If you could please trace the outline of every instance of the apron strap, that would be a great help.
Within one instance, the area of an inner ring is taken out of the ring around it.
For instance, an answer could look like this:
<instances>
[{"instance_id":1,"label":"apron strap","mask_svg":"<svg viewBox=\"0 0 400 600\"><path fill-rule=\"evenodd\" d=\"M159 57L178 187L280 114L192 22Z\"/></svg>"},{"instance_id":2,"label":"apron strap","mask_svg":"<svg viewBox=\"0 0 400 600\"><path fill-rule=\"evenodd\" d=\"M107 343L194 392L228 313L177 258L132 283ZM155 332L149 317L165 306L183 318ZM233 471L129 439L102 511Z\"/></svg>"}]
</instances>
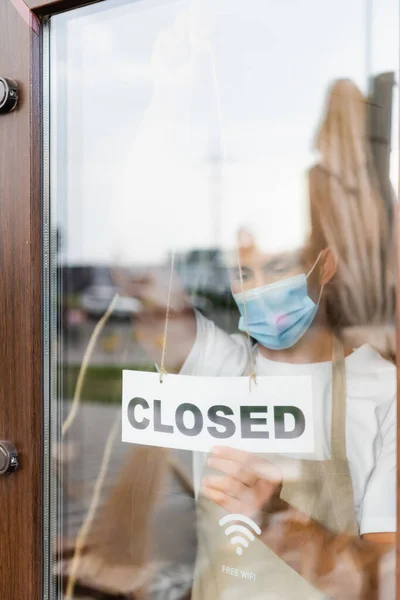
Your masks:
<instances>
[{"instance_id":1,"label":"apron strap","mask_svg":"<svg viewBox=\"0 0 400 600\"><path fill-rule=\"evenodd\" d=\"M332 374L332 404L331 427L331 459L347 459L346 448L346 376L345 369L344 350L342 342L335 336L333 336Z\"/></svg>"}]
</instances>

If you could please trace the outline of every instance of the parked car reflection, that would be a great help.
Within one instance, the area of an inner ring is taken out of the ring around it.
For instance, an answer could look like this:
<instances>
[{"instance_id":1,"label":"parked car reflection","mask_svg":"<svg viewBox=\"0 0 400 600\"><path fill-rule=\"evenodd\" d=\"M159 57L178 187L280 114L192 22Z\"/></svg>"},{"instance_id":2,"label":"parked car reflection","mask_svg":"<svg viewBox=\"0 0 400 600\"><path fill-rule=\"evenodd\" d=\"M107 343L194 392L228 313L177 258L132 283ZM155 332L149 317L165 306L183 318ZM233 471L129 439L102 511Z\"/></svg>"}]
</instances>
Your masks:
<instances>
[{"instance_id":1,"label":"parked car reflection","mask_svg":"<svg viewBox=\"0 0 400 600\"><path fill-rule=\"evenodd\" d=\"M81 307L85 312L89 318L100 318L107 310L114 296L117 292L113 286L101 285L91 285L82 292L80 300ZM113 313L113 317L121 319L129 319L134 314L138 313L142 309L142 304L138 299L124 296L120 296L117 301Z\"/></svg>"}]
</instances>

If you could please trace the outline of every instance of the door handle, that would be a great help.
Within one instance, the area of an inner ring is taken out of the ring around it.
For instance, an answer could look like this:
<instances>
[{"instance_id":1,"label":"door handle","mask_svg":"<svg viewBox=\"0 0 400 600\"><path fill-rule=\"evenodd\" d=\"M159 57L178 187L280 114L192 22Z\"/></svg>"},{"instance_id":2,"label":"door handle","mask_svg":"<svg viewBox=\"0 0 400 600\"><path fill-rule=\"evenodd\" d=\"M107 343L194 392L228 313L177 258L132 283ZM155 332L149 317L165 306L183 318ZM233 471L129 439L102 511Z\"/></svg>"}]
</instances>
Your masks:
<instances>
[{"instance_id":1,"label":"door handle","mask_svg":"<svg viewBox=\"0 0 400 600\"><path fill-rule=\"evenodd\" d=\"M0 441L0 475L8 474L13 472L17 470L19 466L18 453L17 449L12 442L6 441Z\"/></svg>"}]
</instances>

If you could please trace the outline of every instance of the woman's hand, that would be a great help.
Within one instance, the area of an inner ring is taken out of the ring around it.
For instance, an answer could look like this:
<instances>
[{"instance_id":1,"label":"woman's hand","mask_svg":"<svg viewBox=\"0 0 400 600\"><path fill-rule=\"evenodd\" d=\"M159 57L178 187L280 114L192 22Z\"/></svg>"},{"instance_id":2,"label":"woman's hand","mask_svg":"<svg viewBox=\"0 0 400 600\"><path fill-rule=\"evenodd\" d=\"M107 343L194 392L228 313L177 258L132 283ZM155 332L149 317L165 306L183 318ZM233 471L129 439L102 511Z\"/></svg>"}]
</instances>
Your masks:
<instances>
[{"instance_id":1,"label":"woman's hand","mask_svg":"<svg viewBox=\"0 0 400 600\"><path fill-rule=\"evenodd\" d=\"M113 269L113 278L121 294L138 299L142 305L142 309L138 316L144 318L161 316L164 320L168 303L171 314L175 316L180 314L191 307L190 299L176 273L172 273L172 280L170 280L171 276L171 265L165 265L167 266L149 269L142 273L131 273L127 270L119 269Z\"/></svg>"},{"instance_id":2,"label":"woman's hand","mask_svg":"<svg viewBox=\"0 0 400 600\"><path fill-rule=\"evenodd\" d=\"M279 468L266 460L252 453L226 447L218 446L213 448L207 462L211 468L219 471L222 475L209 475L203 479L201 491L205 496L219 505L228 512L234 514L238 513L247 516L256 521L258 521L264 506L280 491L282 483L282 474Z\"/></svg>"},{"instance_id":3,"label":"woman's hand","mask_svg":"<svg viewBox=\"0 0 400 600\"><path fill-rule=\"evenodd\" d=\"M173 274L171 283L171 266L149 269L143 273L131 273L127 270L117 269L113 270L113 277L116 284L123 295L137 298L141 303L141 310L132 315L135 336L135 340L140 344L148 356L160 366L162 354L165 342L165 328L167 311L169 316L167 333L168 345L163 366L170 372L178 372L186 359L195 341L197 331L195 314L188 296L177 275Z\"/></svg>"}]
</instances>

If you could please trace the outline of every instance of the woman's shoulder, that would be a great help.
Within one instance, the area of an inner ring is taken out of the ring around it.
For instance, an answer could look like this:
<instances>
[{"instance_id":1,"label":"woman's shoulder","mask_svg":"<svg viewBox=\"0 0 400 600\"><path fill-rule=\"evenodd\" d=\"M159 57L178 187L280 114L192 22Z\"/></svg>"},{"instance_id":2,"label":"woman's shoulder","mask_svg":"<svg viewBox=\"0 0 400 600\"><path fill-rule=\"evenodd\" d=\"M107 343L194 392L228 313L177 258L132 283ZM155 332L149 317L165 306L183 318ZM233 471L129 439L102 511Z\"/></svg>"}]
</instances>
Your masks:
<instances>
[{"instance_id":1,"label":"woman's shoulder","mask_svg":"<svg viewBox=\"0 0 400 600\"><path fill-rule=\"evenodd\" d=\"M230 334L230 337L233 342L244 348L249 355L250 355L250 350L254 350L255 346L249 337L244 333L239 332L235 332Z\"/></svg>"},{"instance_id":2,"label":"woman's shoulder","mask_svg":"<svg viewBox=\"0 0 400 600\"><path fill-rule=\"evenodd\" d=\"M390 377L395 377L396 373L396 366L389 360L382 355L378 350L373 348L368 342L359 347L350 351L346 357L346 367L349 367L350 372L361 373L381 374Z\"/></svg>"},{"instance_id":3,"label":"woman's shoulder","mask_svg":"<svg viewBox=\"0 0 400 600\"><path fill-rule=\"evenodd\" d=\"M394 403L396 399L396 368L394 364L385 358L376 350L368 344L365 344L346 357L346 373L347 389L349 398L370 400L374 402L378 408L387 406Z\"/></svg>"}]
</instances>

